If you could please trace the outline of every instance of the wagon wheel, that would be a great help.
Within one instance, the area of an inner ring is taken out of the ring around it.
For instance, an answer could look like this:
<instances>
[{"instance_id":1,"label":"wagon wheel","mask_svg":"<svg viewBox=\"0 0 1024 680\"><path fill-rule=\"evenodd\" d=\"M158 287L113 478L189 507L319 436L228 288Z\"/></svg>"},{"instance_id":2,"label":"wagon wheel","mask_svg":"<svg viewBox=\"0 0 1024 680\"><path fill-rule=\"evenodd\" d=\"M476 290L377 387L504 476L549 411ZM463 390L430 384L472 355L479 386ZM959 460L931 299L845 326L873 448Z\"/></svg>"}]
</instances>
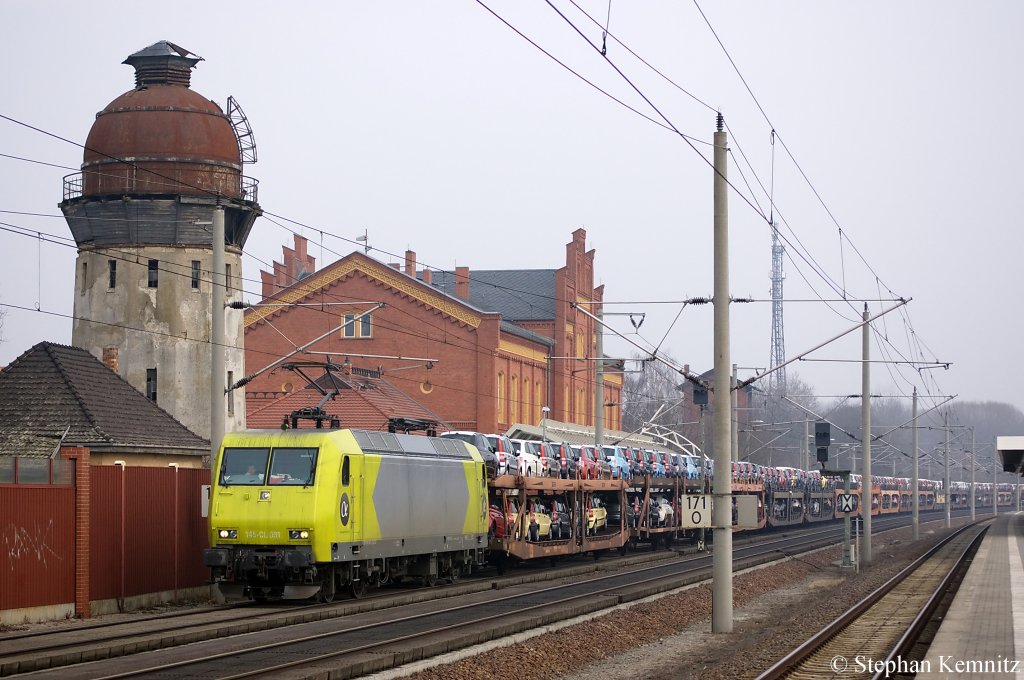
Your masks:
<instances>
[{"instance_id":1,"label":"wagon wheel","mask_svg":"<svg viewBox=\"0 0 1024 680\"><path fill-rule=\"evenodd\" d=\"M448 578L451 584L456 584L460 580L461 574L461 567L457 564L452 564L452 565L449 571Z\"/></svg>"},{"instance_id":2,"label":"wagon wheel","mask_svg":"<svg viewBox=\"0 0 1024 680\"><path fill-rule=\"evenodd\" d=\"M437 585L438 581L438 578L436 574L431 574L423 577L423 582L425 587L431 588Z\"/></svg>"}]
</instances>

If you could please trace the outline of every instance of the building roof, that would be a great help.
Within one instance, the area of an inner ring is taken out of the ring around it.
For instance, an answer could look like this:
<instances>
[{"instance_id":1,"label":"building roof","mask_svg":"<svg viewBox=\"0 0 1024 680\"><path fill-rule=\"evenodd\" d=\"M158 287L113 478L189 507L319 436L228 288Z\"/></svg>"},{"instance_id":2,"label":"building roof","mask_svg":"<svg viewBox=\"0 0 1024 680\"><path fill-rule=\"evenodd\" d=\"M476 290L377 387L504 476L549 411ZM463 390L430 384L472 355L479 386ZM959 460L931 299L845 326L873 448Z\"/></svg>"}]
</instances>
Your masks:
<instances>
[{"instance_id":1,"label":"building roof","mask_svg":"<svg viewBox=\"0 0 1024 680\"><path fill-rule=\"evenodd\" d=\"M351 275L360 274L376 280L402 294L408 295L422 303L435 308L461 322L470 322L475 326L479 321L479 315L489 312L454 295L453 288L448 291L426 284L419 279L357 251L353 252L276 292L261 302L264 307L246 309L244 325L247 329L262 320L278 314L285 314L291 309L290 305L315 296L322 290Z\"/></svg>"},{"instance_id":2,"label":"building roof","mask_svg":"<svg viewBox=\"0 0 1024 680\"><path fill-rule=\"evenodd\" d=\"M553 348L556 342L552 339L512 323L508 321L502 320L500 324L500 329L503 333L507 333L518 336L549 347Z\"/></svg>"},{"instance_id":3,"label":"building roof","mask_svg":"<svg viewBox=\"0 0 1024 680\"><path fill-rule=\"evenodd\" d=\"M524 270L470 270L469 301L472 305L486 311L499 313L506 319L513 322L555 320L555 269L529 269ZM451 295L455 292L455 273L450 271L433 271L432 276L432 286Z\"/></svg>"},{"instance_id":4,"label":"building roof","mask_svg":"<svg viewBox=\"0 0 1024 680\"><path fill-rule=\"evenodd\" d=\"M355 370L351 375L331 374L315 381L329 391L338 390L338 394L332 399L327 400L322 409L339 418L343 427L381 431L386 430L388 419L400 417L425 420L442 421L435 413L413 399L375 372ZM293 411L316 406L324 398L320 391L311 386L265 400L255 397L247 398L247 427L255 429L278 428ZM300 421L299 427L314 427L312 421Z\"/></svg>"},{"instance_id":5,"label":"building roof","mask_svg":"<svg viewBox=\"0 0 1024 680\"><path fill-rule=\"evenodd\" d=\"M85 446L98 451L123 450L133 452L209 455L209 442L196 435L120 377L84 349L43 342L29 349L0 373L0 455L34 457L51 456L60 445Z\"/></svg>"}]
</instances>

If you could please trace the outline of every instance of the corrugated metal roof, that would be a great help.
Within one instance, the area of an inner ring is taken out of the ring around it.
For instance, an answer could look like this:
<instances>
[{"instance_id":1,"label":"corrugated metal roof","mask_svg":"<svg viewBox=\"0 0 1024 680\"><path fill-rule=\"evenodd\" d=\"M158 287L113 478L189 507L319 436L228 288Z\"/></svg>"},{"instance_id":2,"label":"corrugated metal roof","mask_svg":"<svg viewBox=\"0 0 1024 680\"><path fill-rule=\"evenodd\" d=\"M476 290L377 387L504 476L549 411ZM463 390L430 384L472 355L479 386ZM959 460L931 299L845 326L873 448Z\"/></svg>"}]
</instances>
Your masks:
<instances>
[{"instance_id":1,"label":"corrugated metal roof","mask_svg":"<svg viewBox=\"0 0 1024 680\"><path fill-rule=\"evenodd\" d=\"M545 426L516 423L504 433L511 439L524 439L540 441L546 436L548 441L563 442L575 445L595 444L594 427L548 420ZM606 429L604 433L604 444L610 444L614 443L647 448L665 449L666 445L658 443L650 437L638 434Z\"/></svg>"}]
</instances>

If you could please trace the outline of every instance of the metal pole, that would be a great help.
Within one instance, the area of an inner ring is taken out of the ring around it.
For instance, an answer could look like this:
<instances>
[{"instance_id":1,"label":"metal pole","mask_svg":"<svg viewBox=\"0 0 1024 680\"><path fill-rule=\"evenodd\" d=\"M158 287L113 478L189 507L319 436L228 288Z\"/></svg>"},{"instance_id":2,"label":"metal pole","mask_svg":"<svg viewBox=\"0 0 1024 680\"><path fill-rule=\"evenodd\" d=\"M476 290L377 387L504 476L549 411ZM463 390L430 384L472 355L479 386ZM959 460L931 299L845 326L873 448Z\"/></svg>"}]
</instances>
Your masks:
<instances>
[{"instance_id":1,"label":"metal pole","mask_svg":"<svg viewBox=\"0 0 1024 680\"><path fill-rule=\"evenodd\" d=\"M844 535L842 567L852 567L853 565L851 550L851 520L852 512L846 512L844 518ZM844 474L844 493L849 496L851 489L851 478L853 471L852 469ZM863 492L861 499L863 502Z\"/></svg>"},{"instance_id":2,"label":"metal pole","mask_svg":"<svg viewBox=\"0 0 1024 680\"><path fill-rule=\"evenodd\" d=\"M945 528L951 528L951 516L952 494L950 475L950 454L949 437L948 412L944 414L944 453L945 457L944 470L944 485L946 497L945 510Z\"/></svg>"},{"instance_id":3,"label":"metal pole","mask_svg":"<svg viewBox=\"0 0 1024 680\"><path fill-rule=\"evenodd\" d=\"M918 410L918 394L915 386L913 393L912 408L913 425L912 430L913 453L912 462L912 483L911 487L913 495L912 500L912 539L915 541L919 540L919 498L920 494L919 487L919 431L917 422Z\"/></svg>"},{"instance_id":4,"label":"metal pole","mask_svg":"<svg viewBox=\"0 0 1024 680\"><path fill-rule=\"evenodd\" d=\"M594 430L595 438L595 444L598 449L598 455L603 457L603 447L604 411L603 368L603 305L597 305L595 312L597 319L595 326L596 340L596 362L595 406Z\"/></svg>"},{"instance_id":5,"label":"metal pole","mask_svg":"<svg viewBox=\"0 0 1024 680\"><path fill-rule=\"evenodd\" d=\"M993 477L992 492L993 514L994 517L998 517L998 504L997 500L998 496L997 479L997 475L999 463L998 458L998 449L993 445Z\"/></svg>"},{"instance_id":6,"label":"metal pole","mask_svg":"<svg viewBox=\"0 0 1024 680\"><path fill-rule=\"evenodd\" d=\"M976 518L975 501L975 435L974 427L971 426L972 439L971 442L971 484L969 497L970 507L970 518L971 522L974 522Z\"/></svg>"},{"instance_id":7,"label":"metal pole","mask_svg":"<svg viewBox=\"0 0 1024 680\"><path fill-rule=\"evenodd\" d=\"M731 418L730 381L729 296L727 186L726 182L727 160L726 134L723 130L723 116L717 115L717 130L714 135L714 387L714 448L715 452L713 510L713 578L712 633L731 633L733 628L732 538L731 515L732 502L731 485Z\"/></svg>"},{"instance_id":8,"label":"metal pole","mask_svg":"<svg viewBox=\"0 0 1024 680\"><path fill-rule=\"evenodd\" d=\"M804 432L801 447L801 466L803 470L810 470L808 447L809 429L809 422L805 417L804 426Z\"/></svg>"},{"instance_id":9,"label":"metal pole","mask_svg":"<svg viewBox=\"0 0 1024 680\"><path fill-rule=\"evenodd\" d=\"M732 402L732 436L731 440L732 446L732 462L739 462L738 429L738 416L739 412L738 401L739 389L737 388L738 382L738 369L737 364L732 364L732 371L731 392Z\"/></svg>"},{"instance_id":10,"label":"metal pole","mask_svg":"<svg viewBox=\"0 0 1024 680\"><path fill-rule=\"evenodd\" d=\"M226 407L225 396L226 392L225 351L225 294L226 290L225 271L225 231L223 206L218 205L214 211L212 240L213 262L211 282L212 292L211 323L211 421L210 438L211 460L216 460L225 431Z\"/></svg>"},{"instance_id":11,"label":"metal pole","mask_svg":"<svg viewBox=\"0 0 1024 680\"><path fill-rule=\"evenodd\" d=\"M866 502L862 503L863 531L862 562L869 565L872 560L871 540L872 528L871 521L872 517L873 491L871 463L871 422L870 399L870 330L868 306L865 302L863 314L862 349L862 418L863 458L863 477L862 484L865 490L862 494L862 501L866 497Z\"/></svg>"}]
</instances>

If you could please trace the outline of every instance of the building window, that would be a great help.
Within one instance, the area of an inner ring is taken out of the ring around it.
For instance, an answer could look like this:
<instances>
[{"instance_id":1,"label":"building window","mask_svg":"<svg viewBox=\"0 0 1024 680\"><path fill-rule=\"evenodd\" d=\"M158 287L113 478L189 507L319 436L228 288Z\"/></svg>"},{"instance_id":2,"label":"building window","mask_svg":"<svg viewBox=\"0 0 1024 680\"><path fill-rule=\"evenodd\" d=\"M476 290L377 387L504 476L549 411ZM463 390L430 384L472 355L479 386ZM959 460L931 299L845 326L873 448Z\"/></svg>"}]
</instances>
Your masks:
<instances>
[{"instance_id":1,"label":"building window","mask_svg":"<svg viewBox=\"0 0 1024 680\"><path fill-rule=\"evenodd\" d=\"M229 416L234 416L235 409L234 408L234 397L233 399L234 392L230 389L234 382L233 375L233 371L228 371L227 376L227 387L229 388L227 394L227 412Z\"/></svg>"},{"instance_id":2,"label":"building window","mask_svg":"<svg viewBox=\"0 0 1024 680\"><path fill-rule=\"evenodd\" d=\"M584 390L581 388L577 388L576 395L576 423L582 425L586 425L586 403L584 395Z\"/></svg>"},{"instance_id":3,"label":"building window","mask_svg":"<svg viewBox=\"0 0 1024 680\"><path fill-rule=\"evenodd\" d=\"M157 368L148 368L146 371L146 397L152 401L157 402Z\"/></svg>"},{"instance_id":4,"label":"building window","mask_svg":"<svg viewBox=\"0 0 1024 680\"><path fill-rule=\"evenodd\" d=\"M354 313L344 314L343 320L342 337L347 338L368 338L372 336L372 329L371 314L367 313L357 320Z\"/></svg>"},{"instance_id":5,"label":"building window","mask_svg":"<svg viewBox=\"0 0 1024 680\"><path fill-rule=\"evenodd\" d=\"M511 390L510 393L510 409L509 422L512 423L518 422L519 416L519 387L518 376L512 375L510 383Z\"/></svg>"},{"instance_id":6,"label":"building window","mask_svg":"<svg viewBox=\"0 0 1024 680\"><path fill-rule=\"evenodd\" d=\"M527 422L534 422L534 413L532 405L532 399L531 382L528 378L524 378L522 390L523 400L523 420Z\"/></svg>"},{"instance_id":7,"label":"building window","mask_svg":"<svg viewBox=\"0 0 1024 680\"><path fill-rule=\"evenodd\" d=\"M225 264L225 277L226 293L229 294L232 290L232 269L231 264Z\"/></svg>"},{"instance_id":8,"label":"building window","mask_svg":"<svg viewBox=\"0 0 1024 680\"><path fill-rule=\"evenodd\" d=\"M191 274L191 289L200 289L200 272L201 274L200 264L201 264L199 260L192 260L191 265L192 265Z\"/></svg>"},{"instance_id":9,"label":"building window","mask_svg":"<svg viewBox=\"0 0 1024 680\"><path fill-rule=\"evenodd\" d=\"M541 382L538 380L535 384L535 421L539 422L542 418L543 413L542 408L546 400L543 398Z\"/></svg>"},{"instance_id":10,"label":"building window","mask_svg":"<svg viewBox=\"0 0 1024 680\"><path fill-rule=\"evenodd\" d=\"M158 288L158 260L152 259L148 261L148 288Z\"/></svg>"},{"instance_id":11,"label":"building window","mask_svg":"<svg viewBox=\"0 0 1024 680\"><path fill-rule=\"evenodd\" d=\"M113 290L116 286L116 269L117 261L112 259L113 260L108 260L108 288Z\"/></svg>"},{"instance_id":12,"label":"building window","mask_svg":"<svg viewBox=\"0 0 1024 680\"><path fill-rule=\"evenodd\" d=\"M497 421L500 423L506 422L505 417L505 392L506 386L504 373L499 372L497 378Z\"/></svg>"},{"instance_id":13,"label":"building window","mask_svg":"<svg viewBox=\"0 0 1024 680\"><path fill-rule=\"evenodd\" d=\"M83 296L85 293L87 288L88 274L88 262L82 262L82 276L80 292Z\"/></svg>"}]
</instances>

